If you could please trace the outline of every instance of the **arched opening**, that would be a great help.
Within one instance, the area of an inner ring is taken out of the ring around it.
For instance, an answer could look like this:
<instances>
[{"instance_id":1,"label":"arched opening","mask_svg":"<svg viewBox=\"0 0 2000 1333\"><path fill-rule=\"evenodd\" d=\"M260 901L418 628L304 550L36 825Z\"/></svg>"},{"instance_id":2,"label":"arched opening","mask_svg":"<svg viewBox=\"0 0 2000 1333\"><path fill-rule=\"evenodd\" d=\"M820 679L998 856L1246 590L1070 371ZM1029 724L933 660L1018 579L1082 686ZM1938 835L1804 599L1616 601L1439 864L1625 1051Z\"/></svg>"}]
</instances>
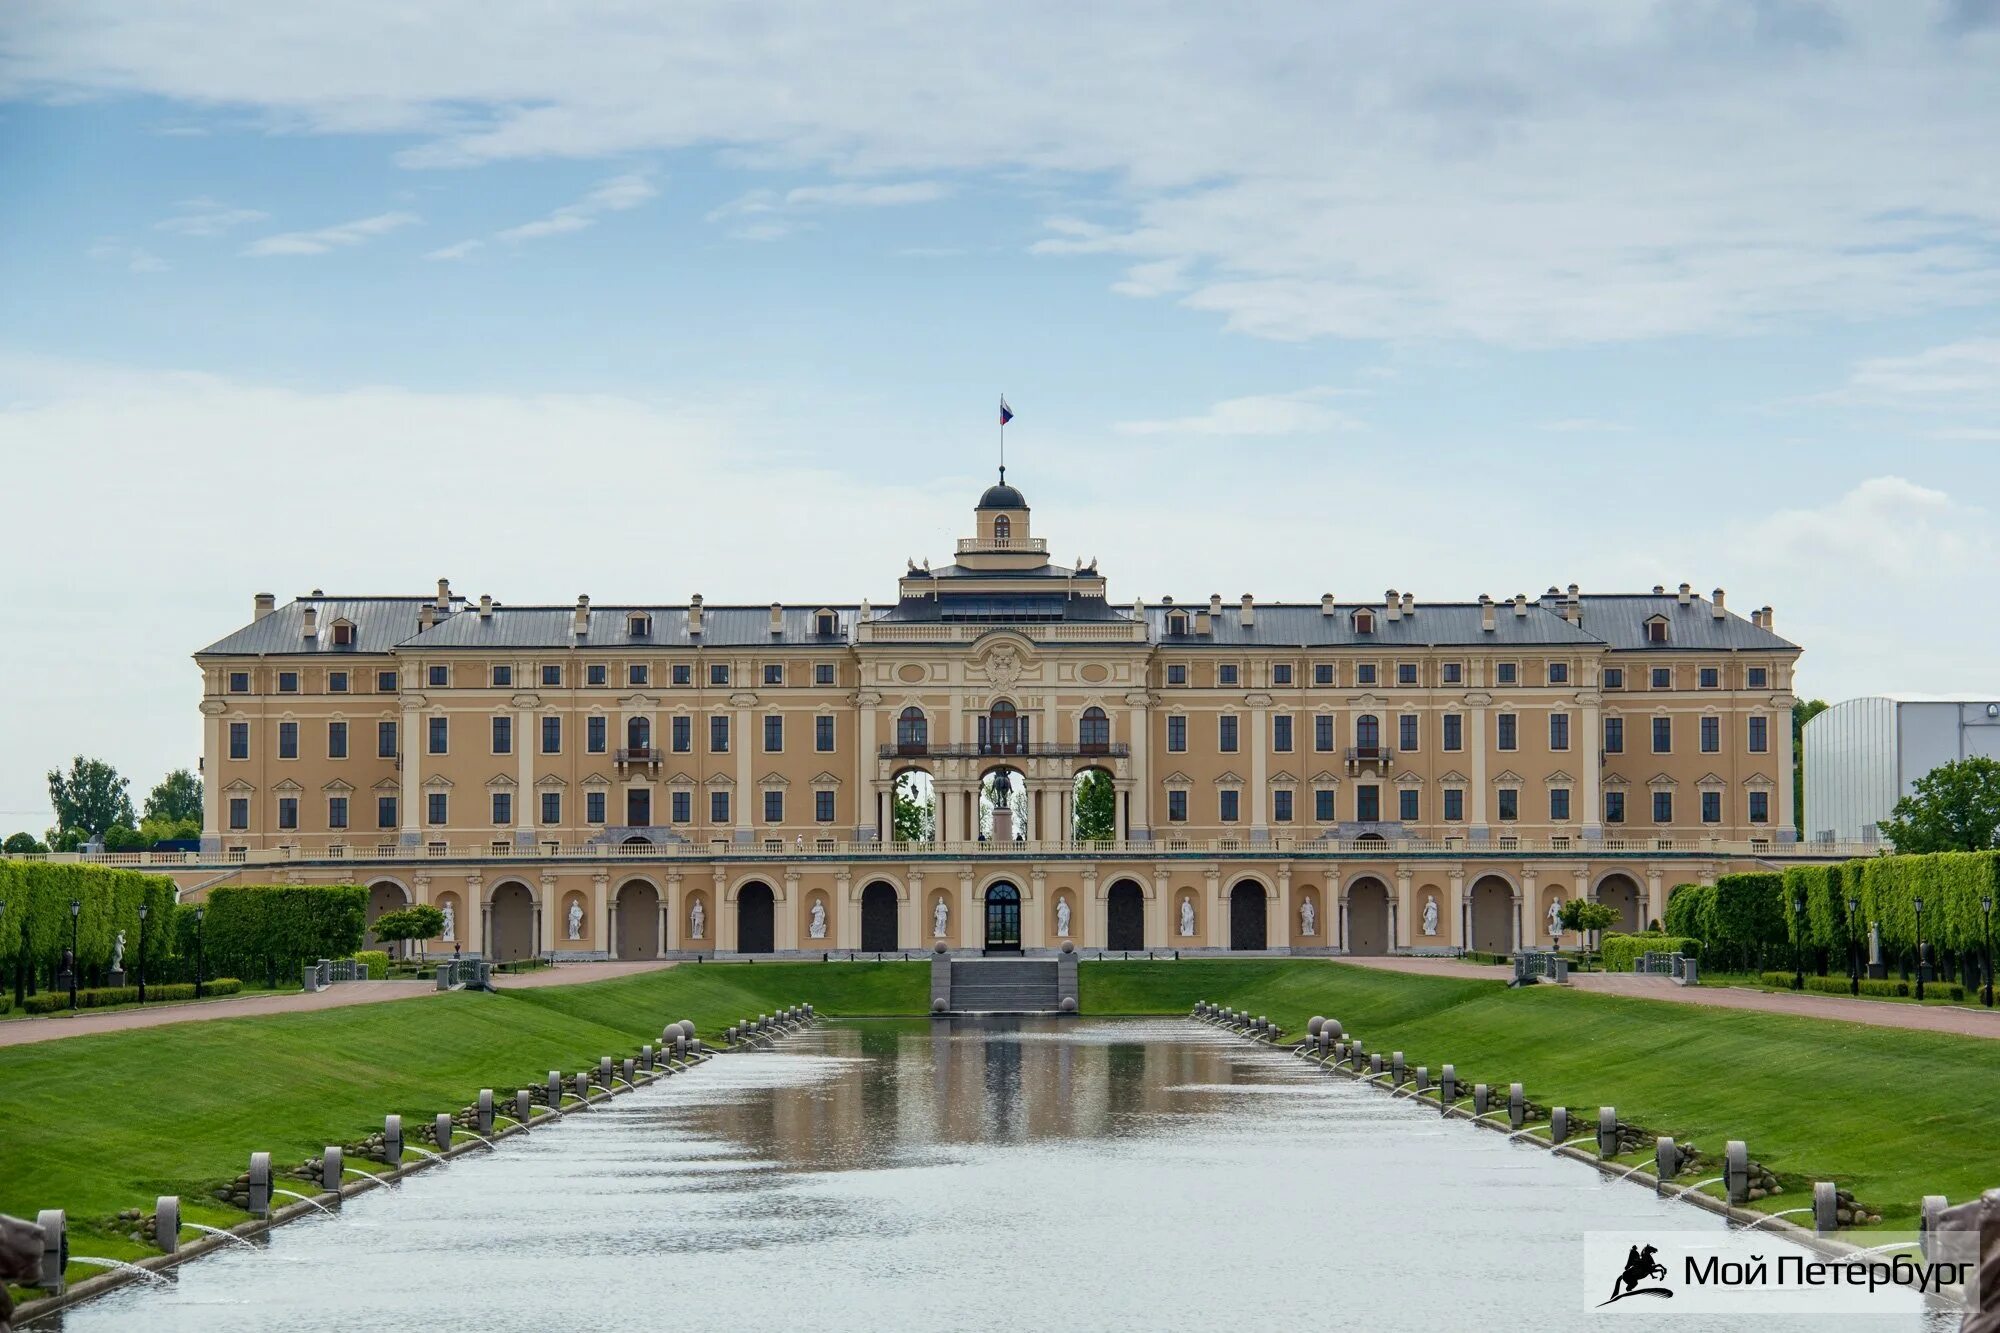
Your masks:
<instances>
[{"instance_id":1,"label":"arched opening","mask_svg":"<svg viewBox=\"0 0 2000 1333\"><path fill-rule=\"evenodd\" d=\"M650 718L636 715L627 721L627 746L634 751L644 751L650 748Z\"/></svg>"},{"instance_id":2,"label":"arched opening","mask_svg":"<svg viewBox=\"0 0 2000 1333\"><path fill-rule=\"evenodd\" d=\"M1104 769L1090 768L1077 775L1073 785L1071 835L1076 841L1108 841L1116 837L1116 791L1112 775Z\"/></svg>"},{"instance_id":3,"label":"arched opening","mask_svg":"<svg viewBox=\"0 0 2000 1333\"><path fill-rule=\"evenodd\" d=\"M898 901L895 889L885 882L875 881L864 887L861 902L861 948L866 951L886 953L898 951Z\"/></svg>"},{"instance_id":4,"label":"arched opening","mask_svg":"<svg viewBox=\"0 0 2000 1333\"><path fill-rule=\"evenodd\" d=\"M985 951L1019 952L1021 947L1021 898L1018 888L1005 881L998 881L988 888L985 897Z\"/></svg>"},{"instance_id":5,"label":"arched opening","mask_svg":"<svg viewBox=\"0 0 2000 1333\"><path fill-rule=\"evenodd\" d=\"M621 845L631 846L636 845L651 845L650 839L642 835L635 834L624 837L621 841Z\"/></svg>"},{"instance_id":6,"label":"arched opening","mask_svg":"<svg viewBox=\"0 0 2000 1333\"><path fill-rule=\"evenodd\" d=\"M1389 890L1381 880L1369 877L1357 881L1348 889L1345 952L1350 955L1367 956L1384 956L1391 951Z\"/></svg>"},{"instance_id":7,"label":"arched opening","mask_svg":"<svg viewBox=\"0 0 2000 1333\"><path fill-rule=\"evenodd\" d=\"M615 907L615 956L622 960L654 959L659 954L660 898L657 890L648 882L633 880L625 883L618 891Z\"/></svg>"},{"instance_id":8,"label":"arched opening","mask_svg":"<svg viewBox=\"0 0 2000 1333\"><path fill-rule=\"evenodd\" d=\"M1110 721L1103 708L1092 706L1085 709L1079 721L1079 747L1084 754L1103 754L1108 752L1110 747Z\"/></svg>"},{"instance_id":9,"label":"arched opening","mask_svg":"<svg viewBox=\"0 0 2000 1333\"><path fill-rule=\"evenodd\" d=\"M1263 886L1253 881L1240 881L1232 888L1230 896L1230 932L1229 949L1234 950L1262 950L1267 948L1267 902Z\"/></svg>"},{"instance_id":10,"label":"arched opening","mask_svg":"<svg viewBox=\"0 0 2000 1333\"><path fill-rule=\"evenodd\" d=\"M409 897L400 885L389 881L380 881L370 886L366 919L368 930L366 937L366 947L373 949L381 947L381 943L373 933L374 922L386 912L398 911L409 905ZM392 950L400 955L407 950L407 945L399 944L391 946Z\"/></svg>"},{"instance_id":11,"label":"arched opening","mask_svg":"<svg viewBox=\"0 0 2000 1333\"><path fill-rule=\"evenodd\" d=\"M1617 919L1606 929L1623 933L1634 933L1642 928L1639 885L1632 879L1624 874L1615 874L1606 878L1597 888L1597 900L1618 912Z\"/></svg>"},{"instance_id":12,"label":"arched opening","mask_svg":"<svg viewBox=\"0 0 2000 1333\"><path fill-rule=\"evenodd\" d=\"M932 842L937 836L937 811L934 780L928 772L916 769L906 769L896 775L892 784L889 837L893 840L907 842Z\"/></svg>"},{"instance_id":13,"label":"arched opening","mask_svg":"<svg viewBox=\"0 0 2000 1333\"><path fill-rule=\"evenodd\" d=\"M1514 949L1513 928L1513 889L1506 881L1496 876L1485 876L1474 883L1468 894L1470 921L1469 948L1479 953L1510 954Z\"/></svg>"},{"instance_id":14,"label":"arched opening","mask_svg":"<svg viewBox=\"0 0 2000 1333\"><path fill-rule=\"evenodd\" d=\"M979 800L980 840L1002 843L1021 841L1028 837L1026 787L1025 777L1019 772L1007 766L988 771L981 779Z\"/></svg>"},{"instance_id":15,"label":"arched opening","mask_svg":"<svg viewBox=\"0 0 2000 1333\"><path fill-rule=\"evenodd\" d=\"M537 951L535 936L535 900L531 890L516 880L495 887L489 905L490 959L497 962L516 961L534 956Z\"/></svg>"},{"instance_id":16,"label":"arched opening","mask_svg":"<svg viewBox=\"0 0 2000 1333\"><path fill-rule=\"evenodd\" d=\"M1357 756L1361 758L1374 758L1380 754L1380 721L1374 714L1362 714L1356 720L1355 731Z\"/></svg>"},{"instance_id":17,"label":"arched opening","mask_svg":"<svg viewBox=\"0 0 2000 1333\"><path fill-rule=\"evenodd\" d=\"M1027 720L1020 716L1015 705L1010 700L1002 699L994 702L987 714L978 721L979 743L982 754L1025 754L1029 730Z\"/></svg>"},{"instance_id":18,"label":"arched opening","mask_svg":"<svg viewBox=\"0 0 2000 1333\"><path fill-rule=\"evenodd\" d=\"M771 953L775 951L775 901L773 891L762 882L753 882L744 886L737 894L737 952L746 954Z\"/></svg>"},{"instance_id":19,"label":"arched opening","mask_svg":"<svg viewBox=\"0 0 2000 1333\"><path fill-rule=\"evenodd\" d=\"M924 755L927 751L927 720L922 710L914 705L903 708L898 717L896 727L896 737L897 753L904 755Z\"/></svg>"},{"instance_id":20,"label":"arched opening","mask_svg":"<svg viewBox=\"0 0 2000 1333\"><path fill-rule=\"evenodd\" d=\"M1011 523L1009 517L1005 515L999 515L994 519L993 533L996 544L1005 544L1011 540Z\"/></svg>"},{"instance_id":21,"label":"arched opening","mask_svg":"<svg viewBox=\"0 0 2000 1333\"><path fill-rule=\"evenodd\" d=\"M1136 951L1144 949L1144 893L1139 885L1126 878L1113 884L1107 893L1107 948L1120 951Z\"/></svg>"}]
</instances>

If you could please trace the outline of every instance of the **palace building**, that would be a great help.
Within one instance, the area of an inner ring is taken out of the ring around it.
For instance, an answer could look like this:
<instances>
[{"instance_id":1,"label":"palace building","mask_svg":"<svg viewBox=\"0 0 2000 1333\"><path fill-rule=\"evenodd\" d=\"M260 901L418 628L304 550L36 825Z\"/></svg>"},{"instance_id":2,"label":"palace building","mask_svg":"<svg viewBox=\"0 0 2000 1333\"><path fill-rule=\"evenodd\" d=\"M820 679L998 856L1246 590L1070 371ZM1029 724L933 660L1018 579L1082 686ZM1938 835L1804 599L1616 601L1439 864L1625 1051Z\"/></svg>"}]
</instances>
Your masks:
<instances>
[{"instance_id":1,"label":"palace building","mask_svg":"<svg viewBox=\"0 0 2000 1333\"><path fill-rule=\"evenodd\" d=\"M1797 647L1775 633L1769 606L1743 617L1687 586L1623 595L1552 587L1539 596L1429 603L1408 592L1294 604L1208 598L1114 601L1096 564L1056 565L1003 468L949 564L911 563L889 601L796 606L513 604L458 595L441 579L434 595L257 597L252 621L202 650L205 796L204 848L178 876L189 886L235 878L370 884L372 914L421 900L450 910L454 944L484 956L619 956L952 949L1273 950L1363 953L1546 946L1552 907L1576 895L1610 902L1628 928L1659 916L1667 889L1746 865L1841 850L1793 839L1791 703Z\"/></svg>"}]
</instances>

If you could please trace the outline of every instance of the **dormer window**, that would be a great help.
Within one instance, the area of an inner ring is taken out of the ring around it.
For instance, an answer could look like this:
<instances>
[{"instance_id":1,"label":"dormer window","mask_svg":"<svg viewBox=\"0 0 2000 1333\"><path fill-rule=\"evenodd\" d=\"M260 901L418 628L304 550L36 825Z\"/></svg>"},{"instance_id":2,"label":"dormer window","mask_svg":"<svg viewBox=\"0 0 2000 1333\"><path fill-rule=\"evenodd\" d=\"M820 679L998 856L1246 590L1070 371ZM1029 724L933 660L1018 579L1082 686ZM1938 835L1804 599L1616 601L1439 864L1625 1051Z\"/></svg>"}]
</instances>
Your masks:
<instances>
[{"instance_id":1,"label":"dormer window","mask_svg":"<svg viewBox=\"0 0 2000 1333\"><path fill-rule=\"evenodd\" d=\"M332 642L335 647L354 647L356 640L356 628L352 621L345 620L336 620L332 625Z\"/></svg>"},{"instance_id":2,"label":"dormer window","mask_svg":"<svg viewBox=\"0 0 2000 1333\"><path fill-rule=\"evenodd\" d=\"M815 614L815 625L817 634L824 637L829 637L837 635L839 631L839 620L837 614L829 610L821 610Z\"/></svg>"},{"instance_id":3,"label":"dormer window","mask_svg":"<svg viewBox=\"0 0 2000 1333\"><path fill-rule=\"evenodd\" d=\"M1353 612L1353 629L1356 634L1372 634L1375 627L1374 613L1370 610L1363 609Z\"/></svg>"},{"instance_id":4,"label":"dormer window","mask_svg":"<svg viewBox=\"0 0 2000 1333\"><path fill-rule=\"evenodd\" d=\"M1167 616L1167 630L1170 635L1186 635L1189 631L1189 622L1188 615L1181 611L1174 611Z\"/></svg>"},{"instance_id":5,"label":"dormer window","mask_svg":"<svg viewBox=\"0 0 2000 1333\"><path fill-rule=\"evenodd\" d=\"M628 635L632 637L650 637L653 620L649 614L642 612L633 612L628 617Z\"/></svg>"},{"instance_id":6,"label":"dormer window","mask_svg":"<svg viewBox=\"0 0 2000 1333\"><path fill-rule=\"evenodd\" d=\"M1655 616L1648 619L1645 624L1647 642L1655 644L1664 644L1668 642L1669 636L1669 621L1663 616Z\"/></svg>"},{"instance_id":7,"label":"dormer window","mask_svg":"<svg viewBox=\"0 0 2000 1333\"><path fill-rule=\"evenodd\" d=\"M1011 540L1011 521L1005 514L995 517L993 531L996 544L1005 544Z\"/></svg>"}]
</instances>

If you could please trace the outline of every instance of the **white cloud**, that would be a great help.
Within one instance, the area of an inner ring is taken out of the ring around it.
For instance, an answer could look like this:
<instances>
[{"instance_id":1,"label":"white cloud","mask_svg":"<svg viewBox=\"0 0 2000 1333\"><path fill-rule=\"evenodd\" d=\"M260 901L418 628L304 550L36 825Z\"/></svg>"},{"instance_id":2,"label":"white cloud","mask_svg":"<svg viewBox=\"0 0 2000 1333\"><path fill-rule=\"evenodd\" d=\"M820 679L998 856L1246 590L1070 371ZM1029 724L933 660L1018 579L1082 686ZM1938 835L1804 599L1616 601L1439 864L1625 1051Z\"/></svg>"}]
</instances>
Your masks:
<instances>
[{"instance_id":1,"label":"white cloud","mask_svg":"<svg viewBox=\"0 0 2000 1333\"><path fill-rule=\"evenodd\" d=\"M1933 347L1910 355L1877 357L1861 361L1855 367L1847 385L1822 400L1848 404L1906 409L1955 411L1976 407L2000 407L2000 339L1970 339Z\"/></svg>"},{"instance_id":2,"label":"white cloud","mask_svg":"<svg viewBox=\"0 0 2000 1333\"><path fill-rule=\"evenodd\" d=\"M948 196L949 189L935 180L877 184L847 183L796 187L783 193L763 188L749 191L709 211L705 220L725 226L730 236L739 240L772 241L816 226L810 215L824 209L899 207L934 202Z\"/></svg>"},{"instance_id":3,"label":"white cloud","mask_svg":"<svg viewBox=\"0 0 2000 1333\"><path fill-rule=\"evenodd\" d=\"M1592 417L1576 417L1551 420L1541 423L1541 429L1552 433L1573 434L1589 434L1620 433L1630 430L1630 426L1618 422Z\"/></svg>"},{"instance_id":4,"label":"white cloud","mask_svg":"<svg viewBox=\"0 0 2000 1333\"><path fill-rule=\"evenodd\" d=\"M352 247L421 221L417 215L406 212L389 212L310 231L275 234L252 242L242 253L255 257L317 255L339 248Z\"/></svg>"},{"instance_id":5,"label":"white cloud","mask_svg":"<svg viewBox=\"0 0 2000 1333\"><path fill-rule=\"evenodd\" d=\"M446 261L454 261L466 259L483 247L484 241L475 238L465 240L427 252L424 257L429 260Z\"/></svg>"},{"instance_id":6,"label":"white cloud","mask_svg":"<svg viewBox=\"0 0 2000 1333\"><path fill-rule=\"evenodd\" d=\"M794 188L786 192L785 203L792 207L891 207L935 202L946 197L949 191L942 183L931 181L916 181L907 183L877 184L845 183Z\"/></svg>"},{"instance_id":7,"label":"white cloud","mask_svg":"<svg viewBox=\"0 0 2000 1333\"><path fill-rule=\"evenodd\" d=\"M244 225L267 220L270 215L260 210L230 207L211 199L203 198L178 202L174 214L155 223L154 230L192 237L209 238L219 236Z\"/></svg>"},{"instance_id":8,"label":"white cloud","mask_svg":"<svg viewBox=\"0 0 2000 1333\"><path fill-rule=\"evenodd\" d=\"M633 209L657 196L659 192L647 172L633 172L609 179L598 186L577 202L559 208L542 218L499 231L494 235L502 242L517 243L580 231L594 225L599 214Z\"/></svg>"},{"instance_id":9,"label":"white cloud","mask_svg":"<svg viewBox=\"0 0 2000 1333\"><path fill-rule=\"evenodd\" d=\"M1324 400L1338 395L1333 389L1317 388L1286 394L1244 396L1218 402L1204 413L1176 418L1118 422L1113 429L1127 436L1182 435L1240 437L1273 437L1359 428L1360 423L1350 416L1326 406Z\"/></svg>"},{"instance_id":10,"label":"white cloud","mask_svg":"<svg viewBox=\"0 0 2000 1333\"><path fill-rule=\"evenodd\" d=\"M89 258L97 262L123 266L131 273L150 273L167 271L170 266L164 260L142 248L128 244L115 237L107 237L94 242L86 252Z\"/></svg>"}]
</instances>

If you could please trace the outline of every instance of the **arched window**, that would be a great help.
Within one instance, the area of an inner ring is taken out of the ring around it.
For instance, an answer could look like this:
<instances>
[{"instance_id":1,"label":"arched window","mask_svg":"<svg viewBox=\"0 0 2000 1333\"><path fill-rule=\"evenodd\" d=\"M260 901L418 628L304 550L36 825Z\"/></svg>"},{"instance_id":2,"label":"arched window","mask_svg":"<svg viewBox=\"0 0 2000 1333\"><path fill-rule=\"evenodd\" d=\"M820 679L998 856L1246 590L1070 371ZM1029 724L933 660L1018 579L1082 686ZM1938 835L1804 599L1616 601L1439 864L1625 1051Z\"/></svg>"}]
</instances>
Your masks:
<instances>
[{"instance_id":1,"label":"arched window","mask_svg":"<svg viewBox=\"0 0 2000 1333\"><path fill-rule=\"evenodd\" d=\"M1087 753L1105 753L1110 747L1110 722L1102 707L1091 706L1084 711L1079 723L1079 736L1080 748Z\"/></svg>"},{"instance_id":2,"label":"arched window","mask_svg":"<svg viewBox=\"0 0 2000 1333\"><path fill-rule=\"evenodd\" d=\"M643 717L633 717L628 722L627 733L628 747L636 751L648 749L650 745L650 719Z\"/></svg>"},{"instance_id":3,"label":"arched window","mask_svg":"<svg viewBox=\"0 0 2000 1333\"><path fill-rule=\"evenodd\" d=\"M1010 701L1002 699L993 704L987 715L979 720L981 750L985 753L1009 754L1025 752L1027 737L1027 724Z\"/></svg>"},{"instance_id":4,"label":"arched window","mask_svg":"<svg viewBox=\"0 0 2000 1333\"><path fill-rule=\"evenodd\" d=\"M927 747L927 723L924 713L914 705L903 709L897 720L897 747L900 754L924 754Z\"/></svg>"},{"instance_id":5,"label":"arched window","mask_svg":"<svg viewBox=\"0 0 2000 1333\"><path fill-rule=\"evenodd\" d=\"M996 544L1005 544L1011 540L1011 523L1009 518L1003 514L995 518L993 531Z\"/></svg>"},{"instance_id":6,"label":"arched window","mask_svg":"<svg viewBox=\"0 0 2000 1333\"><path fill-rule=\"evenodd\" d=\"M1375 757L1380 752L1380 725L1378 717L1371 714L1359 715L1356 721L1356 750L1361 757Z\"/></svg>"}]
</instances>

